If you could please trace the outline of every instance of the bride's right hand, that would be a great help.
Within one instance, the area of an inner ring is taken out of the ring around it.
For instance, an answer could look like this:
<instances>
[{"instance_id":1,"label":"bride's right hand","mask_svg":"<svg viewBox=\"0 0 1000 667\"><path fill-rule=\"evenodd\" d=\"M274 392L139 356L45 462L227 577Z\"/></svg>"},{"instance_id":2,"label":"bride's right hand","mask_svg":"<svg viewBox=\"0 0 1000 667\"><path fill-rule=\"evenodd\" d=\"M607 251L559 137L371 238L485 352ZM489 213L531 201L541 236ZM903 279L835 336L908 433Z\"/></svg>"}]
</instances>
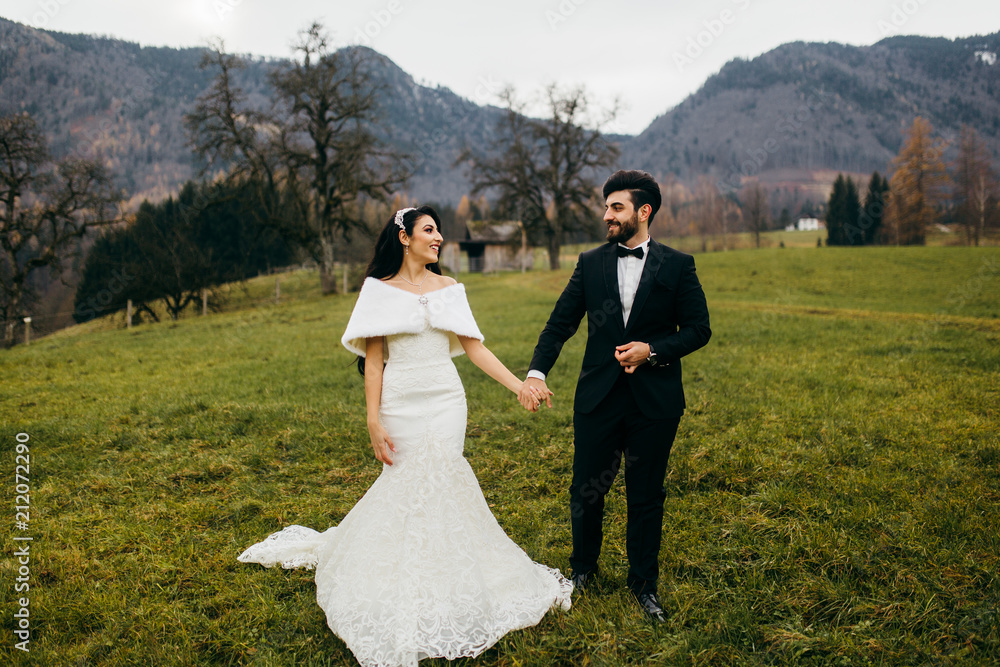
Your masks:
<instances>
[{"instance_id":1,"label":"bride's right hand","mask_svg":"<svg viewBox=\"0 0 1000 667\"><path fill-rule=\"evenodd\" d=\"M369 424L370 441L376 457L379 461L392 466L393 462L388 452L395 452L396 450L385 428L379 423Z\"/></svg>"}]
</instances>

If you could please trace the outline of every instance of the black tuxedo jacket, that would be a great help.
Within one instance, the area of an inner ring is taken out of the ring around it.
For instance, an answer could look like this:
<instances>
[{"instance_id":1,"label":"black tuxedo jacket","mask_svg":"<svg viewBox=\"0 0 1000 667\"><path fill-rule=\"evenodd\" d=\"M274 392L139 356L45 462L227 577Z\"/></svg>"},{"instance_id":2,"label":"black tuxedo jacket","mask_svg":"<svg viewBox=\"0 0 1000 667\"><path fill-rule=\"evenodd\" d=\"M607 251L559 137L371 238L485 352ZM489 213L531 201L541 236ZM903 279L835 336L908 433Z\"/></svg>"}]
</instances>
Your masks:
<instances>
[{"instance_id":1,"label":"black tuxedo jacket","mask_svg":"<svg viewBox=\"0 0 1000 667\"><path fill-rule=\"evenodd\" d=\"M548 374L566 341L574 334L585 313L588 321L588 339L575 395L574 410L584 413L591 413L606 396L624 370L614 356L616 346L634 341L644 342L653 346L660 365L641 364L628 379L639 408L646 417L657 419L680 416L685 409L680 358L706 345L711 335L706 298L696 274L694 258L650 239L647 256L632 307L627 327L623 324L618 282L617 243L609 243L581 254L574 272L540 335L529 368Z\"/></svg>"}]
</instances>

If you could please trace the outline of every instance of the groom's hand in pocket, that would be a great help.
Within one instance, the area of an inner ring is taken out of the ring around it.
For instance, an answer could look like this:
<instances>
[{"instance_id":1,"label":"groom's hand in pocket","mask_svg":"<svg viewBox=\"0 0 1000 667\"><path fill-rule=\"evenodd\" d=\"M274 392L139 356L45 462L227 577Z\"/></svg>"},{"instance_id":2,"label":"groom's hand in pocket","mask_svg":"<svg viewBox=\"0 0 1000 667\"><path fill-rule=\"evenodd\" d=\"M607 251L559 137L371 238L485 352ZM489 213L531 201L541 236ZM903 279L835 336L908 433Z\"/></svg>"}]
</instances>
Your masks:
<instances>
[{"instance_id":1,"label":"groom's hand in pocket","mask_svg":"<svg viewBox=\"0 0 1000 667\"><path fill-rule=\"evenodd\" d=\"M544 401L550 409L552 407L551 396L554 394L548 388L544 381L537 378L528 378L523 383L518 396L520 402L529 411L536 412L542 401Z\"/></svg>"}]
</instances>

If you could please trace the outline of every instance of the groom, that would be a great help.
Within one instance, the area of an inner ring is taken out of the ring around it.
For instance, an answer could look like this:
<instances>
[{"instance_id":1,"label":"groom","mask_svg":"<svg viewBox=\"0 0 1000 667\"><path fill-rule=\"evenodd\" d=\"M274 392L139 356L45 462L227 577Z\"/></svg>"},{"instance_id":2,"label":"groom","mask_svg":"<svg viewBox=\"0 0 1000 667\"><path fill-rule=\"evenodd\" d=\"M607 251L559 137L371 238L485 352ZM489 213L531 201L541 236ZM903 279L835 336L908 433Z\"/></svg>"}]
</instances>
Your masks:
<instances>
[{"instance_id":1,"label":"groom","mask_svg":"<svg viewBox=\"0 0 1000 667\"><path fill-rule=\"evenodd\" d=\"M570 560L573 584L580 590L588 587L596 570L601 547L604 499L624 460L627 506L626 546L629 563L627 584L643 609L655 621L666 621L657 593L658 564L668 456L685 406L680 358L706 345L711 335L706 299L695 271L693 258L650 239L647 228L662 203L658 185L647 172L621 169L604 183L608 243L581 254L574 272L539 337L522 394L543 395L551 408L545 377L553 367L564 343L574 334L585 313L588 321L588 338L574 402L575 447L570 498L573 550Z\"/></svg>"}]
</instances>

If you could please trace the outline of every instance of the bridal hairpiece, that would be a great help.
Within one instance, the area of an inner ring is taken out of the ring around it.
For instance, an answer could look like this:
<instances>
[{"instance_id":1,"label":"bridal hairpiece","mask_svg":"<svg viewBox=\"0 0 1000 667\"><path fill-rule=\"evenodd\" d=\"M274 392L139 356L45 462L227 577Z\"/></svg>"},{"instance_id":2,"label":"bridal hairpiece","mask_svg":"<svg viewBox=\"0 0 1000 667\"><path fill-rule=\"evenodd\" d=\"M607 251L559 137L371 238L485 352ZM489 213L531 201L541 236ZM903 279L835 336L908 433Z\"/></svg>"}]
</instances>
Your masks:
<instances>
[{"instance_id":1,"label":"bridal hairpiece","mask_svg":"<svg viewBox=\"0 0 1000 667\"><path fill-rule=\"evenodd\" d=\"M416 210L415 208L410 207L401 209L395 213L394 222L400 229L405 231L403 220L404 215L409 211Z\"/></svg>"}]
</instances>

